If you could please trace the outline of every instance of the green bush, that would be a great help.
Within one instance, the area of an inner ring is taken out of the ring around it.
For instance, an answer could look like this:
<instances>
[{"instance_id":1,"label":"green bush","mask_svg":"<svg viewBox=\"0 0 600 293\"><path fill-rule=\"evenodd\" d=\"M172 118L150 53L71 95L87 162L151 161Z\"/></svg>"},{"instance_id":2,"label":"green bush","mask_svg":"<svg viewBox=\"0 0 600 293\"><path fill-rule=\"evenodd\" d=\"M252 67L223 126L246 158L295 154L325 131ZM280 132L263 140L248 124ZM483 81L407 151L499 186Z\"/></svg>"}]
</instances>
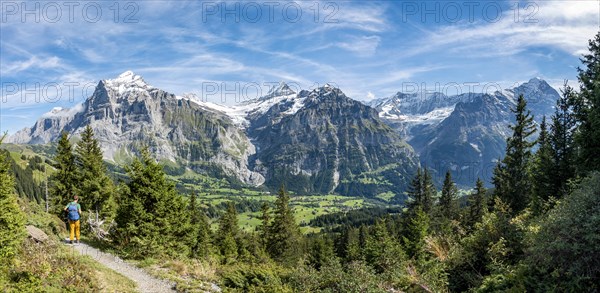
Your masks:
<instances>
[{"instance_id":1,"label":"green bush","mask_svg":"<svg viewBox=\"0 0 600 293\"><path fill-rule=\"evenodd\" d=\"M225 291L238 292L291 292L291 289L283 284L280 275L282 273L281 269L275 265L265 264L248 264L244 263L224 267L219 273L222 281L222 285L228 289Z\"/></svg>"},{"instance_id":2,"label":"green bush","mask_svg":"<svg viewBox=\"0 0 600 293\"><path fill-rule=\"evenodd\" d=\"M531 291L580 292L585 291L590 292L600 290L600 173L596 172L582 181L577 190L568 195L541 221L539 232L533 236L532 245L528 252L526 263L529 269L528 273L528 283Z\"/></svg>"}]
</instances>

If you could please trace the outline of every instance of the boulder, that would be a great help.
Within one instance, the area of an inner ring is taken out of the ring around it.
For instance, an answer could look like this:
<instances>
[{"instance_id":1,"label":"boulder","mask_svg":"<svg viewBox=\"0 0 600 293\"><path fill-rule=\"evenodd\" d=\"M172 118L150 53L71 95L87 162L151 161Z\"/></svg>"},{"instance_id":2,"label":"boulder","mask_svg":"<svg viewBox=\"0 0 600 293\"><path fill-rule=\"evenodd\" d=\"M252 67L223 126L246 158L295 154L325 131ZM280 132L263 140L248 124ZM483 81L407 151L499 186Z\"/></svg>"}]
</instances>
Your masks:
<instances>
[{"instance_id":1,"label":"boulder","mask_svg":"<svg viewBox=\"0 0 600 293\"><path fill-rule=\"evenodd\" d=\"M44 242L48 240L48 235L44 232L35 226L29 225L25 227L30 238L31 238L37 242Z\"/></svg>"}]
</instances>

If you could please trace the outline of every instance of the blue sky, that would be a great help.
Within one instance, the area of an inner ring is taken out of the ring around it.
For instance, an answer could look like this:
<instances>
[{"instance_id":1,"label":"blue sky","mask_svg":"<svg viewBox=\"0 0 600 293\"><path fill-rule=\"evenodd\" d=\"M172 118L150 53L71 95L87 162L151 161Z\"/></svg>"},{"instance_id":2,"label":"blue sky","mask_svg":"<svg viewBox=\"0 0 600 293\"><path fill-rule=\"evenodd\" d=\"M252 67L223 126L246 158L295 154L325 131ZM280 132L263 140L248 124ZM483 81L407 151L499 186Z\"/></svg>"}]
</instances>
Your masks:
<instances>
[{"instance_id":1,"label":"blue sky","mask_svg":"<svg viewBox=\"0 0 600 293\"><path fill-rule=\"evenodd\" d=\"M226 88L243 100L254 96L255 85L259 85L264 94L273 83L284 80L299 88L310 88L316 84L333 83L354 99L363 100L390 96L399 91L412 91L416 89L462 91L481 91L485 84L507 88L534 77L541 77L557 88L566 79L575 80L579 56L586 51L587 41L598 32L600 7L598 1L507 1L491 2L455 1L309 1L293 2L263 1L249 2L144 1L118 2L109 1L85 2L3 2L0 23L0 73L2 89L0 129L10 133L33 124L40 115L55 107L73 107L89 96L100 79L114 78L128 69L142 75L149 84L176 94L194 93L211 102L231 104L238 102L229 94L224 102L218 95L206 95L206 85L213 82L221 89Z\"/></svg>"}]
</instances>

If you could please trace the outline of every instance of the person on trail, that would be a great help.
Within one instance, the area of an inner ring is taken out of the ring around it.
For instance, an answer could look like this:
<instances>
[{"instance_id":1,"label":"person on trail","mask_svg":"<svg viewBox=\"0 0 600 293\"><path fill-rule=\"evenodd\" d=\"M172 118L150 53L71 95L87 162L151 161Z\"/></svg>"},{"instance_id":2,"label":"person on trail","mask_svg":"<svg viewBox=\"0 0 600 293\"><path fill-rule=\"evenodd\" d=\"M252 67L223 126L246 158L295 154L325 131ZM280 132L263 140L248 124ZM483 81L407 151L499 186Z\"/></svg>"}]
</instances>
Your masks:
<instances>
[{"instance_id":1,"label":"person on trail","mask_svg":"<svg viewBox=\"0 0 600 293\"><path fill-rule=\"evenodd\" d=\"M70 243L73 244L75 237L77 243L79 243L80 237L80 215L82 214L80 205L78 202L78 197L79 196L75 195L72 202L71 202L65 206L64 210L68 213L67 217L68 217L70 232Z\"/></svg>"}]
</instances>

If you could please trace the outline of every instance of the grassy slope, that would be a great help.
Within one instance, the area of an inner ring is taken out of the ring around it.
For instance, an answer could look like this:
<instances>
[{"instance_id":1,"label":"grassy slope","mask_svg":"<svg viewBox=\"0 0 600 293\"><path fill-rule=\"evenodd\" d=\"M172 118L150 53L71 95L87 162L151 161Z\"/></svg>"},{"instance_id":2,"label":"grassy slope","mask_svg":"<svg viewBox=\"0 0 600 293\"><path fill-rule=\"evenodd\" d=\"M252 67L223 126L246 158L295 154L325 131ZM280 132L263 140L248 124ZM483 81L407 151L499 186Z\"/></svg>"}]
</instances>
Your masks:
<instances>
[{"instance_id":1,"label":"grassy slope","mask_svg":"<svg viewBox=\"0 0 600 293\"><path fill-rule=\"evenodd\" d=\"M12 271L0 270L0 291L5 292L127 292L136 292L135 283L121 275L101 265L89 257L73 253L62 241L66 235L66 231L64 223L54 215L50 215L44 212L41 206L20 199L20 205L27 216L27 224L38 227L48 234L49 238L45 243L36 243L30 239L25 240L16 265Z\"/></svg>"}]
</instances>

